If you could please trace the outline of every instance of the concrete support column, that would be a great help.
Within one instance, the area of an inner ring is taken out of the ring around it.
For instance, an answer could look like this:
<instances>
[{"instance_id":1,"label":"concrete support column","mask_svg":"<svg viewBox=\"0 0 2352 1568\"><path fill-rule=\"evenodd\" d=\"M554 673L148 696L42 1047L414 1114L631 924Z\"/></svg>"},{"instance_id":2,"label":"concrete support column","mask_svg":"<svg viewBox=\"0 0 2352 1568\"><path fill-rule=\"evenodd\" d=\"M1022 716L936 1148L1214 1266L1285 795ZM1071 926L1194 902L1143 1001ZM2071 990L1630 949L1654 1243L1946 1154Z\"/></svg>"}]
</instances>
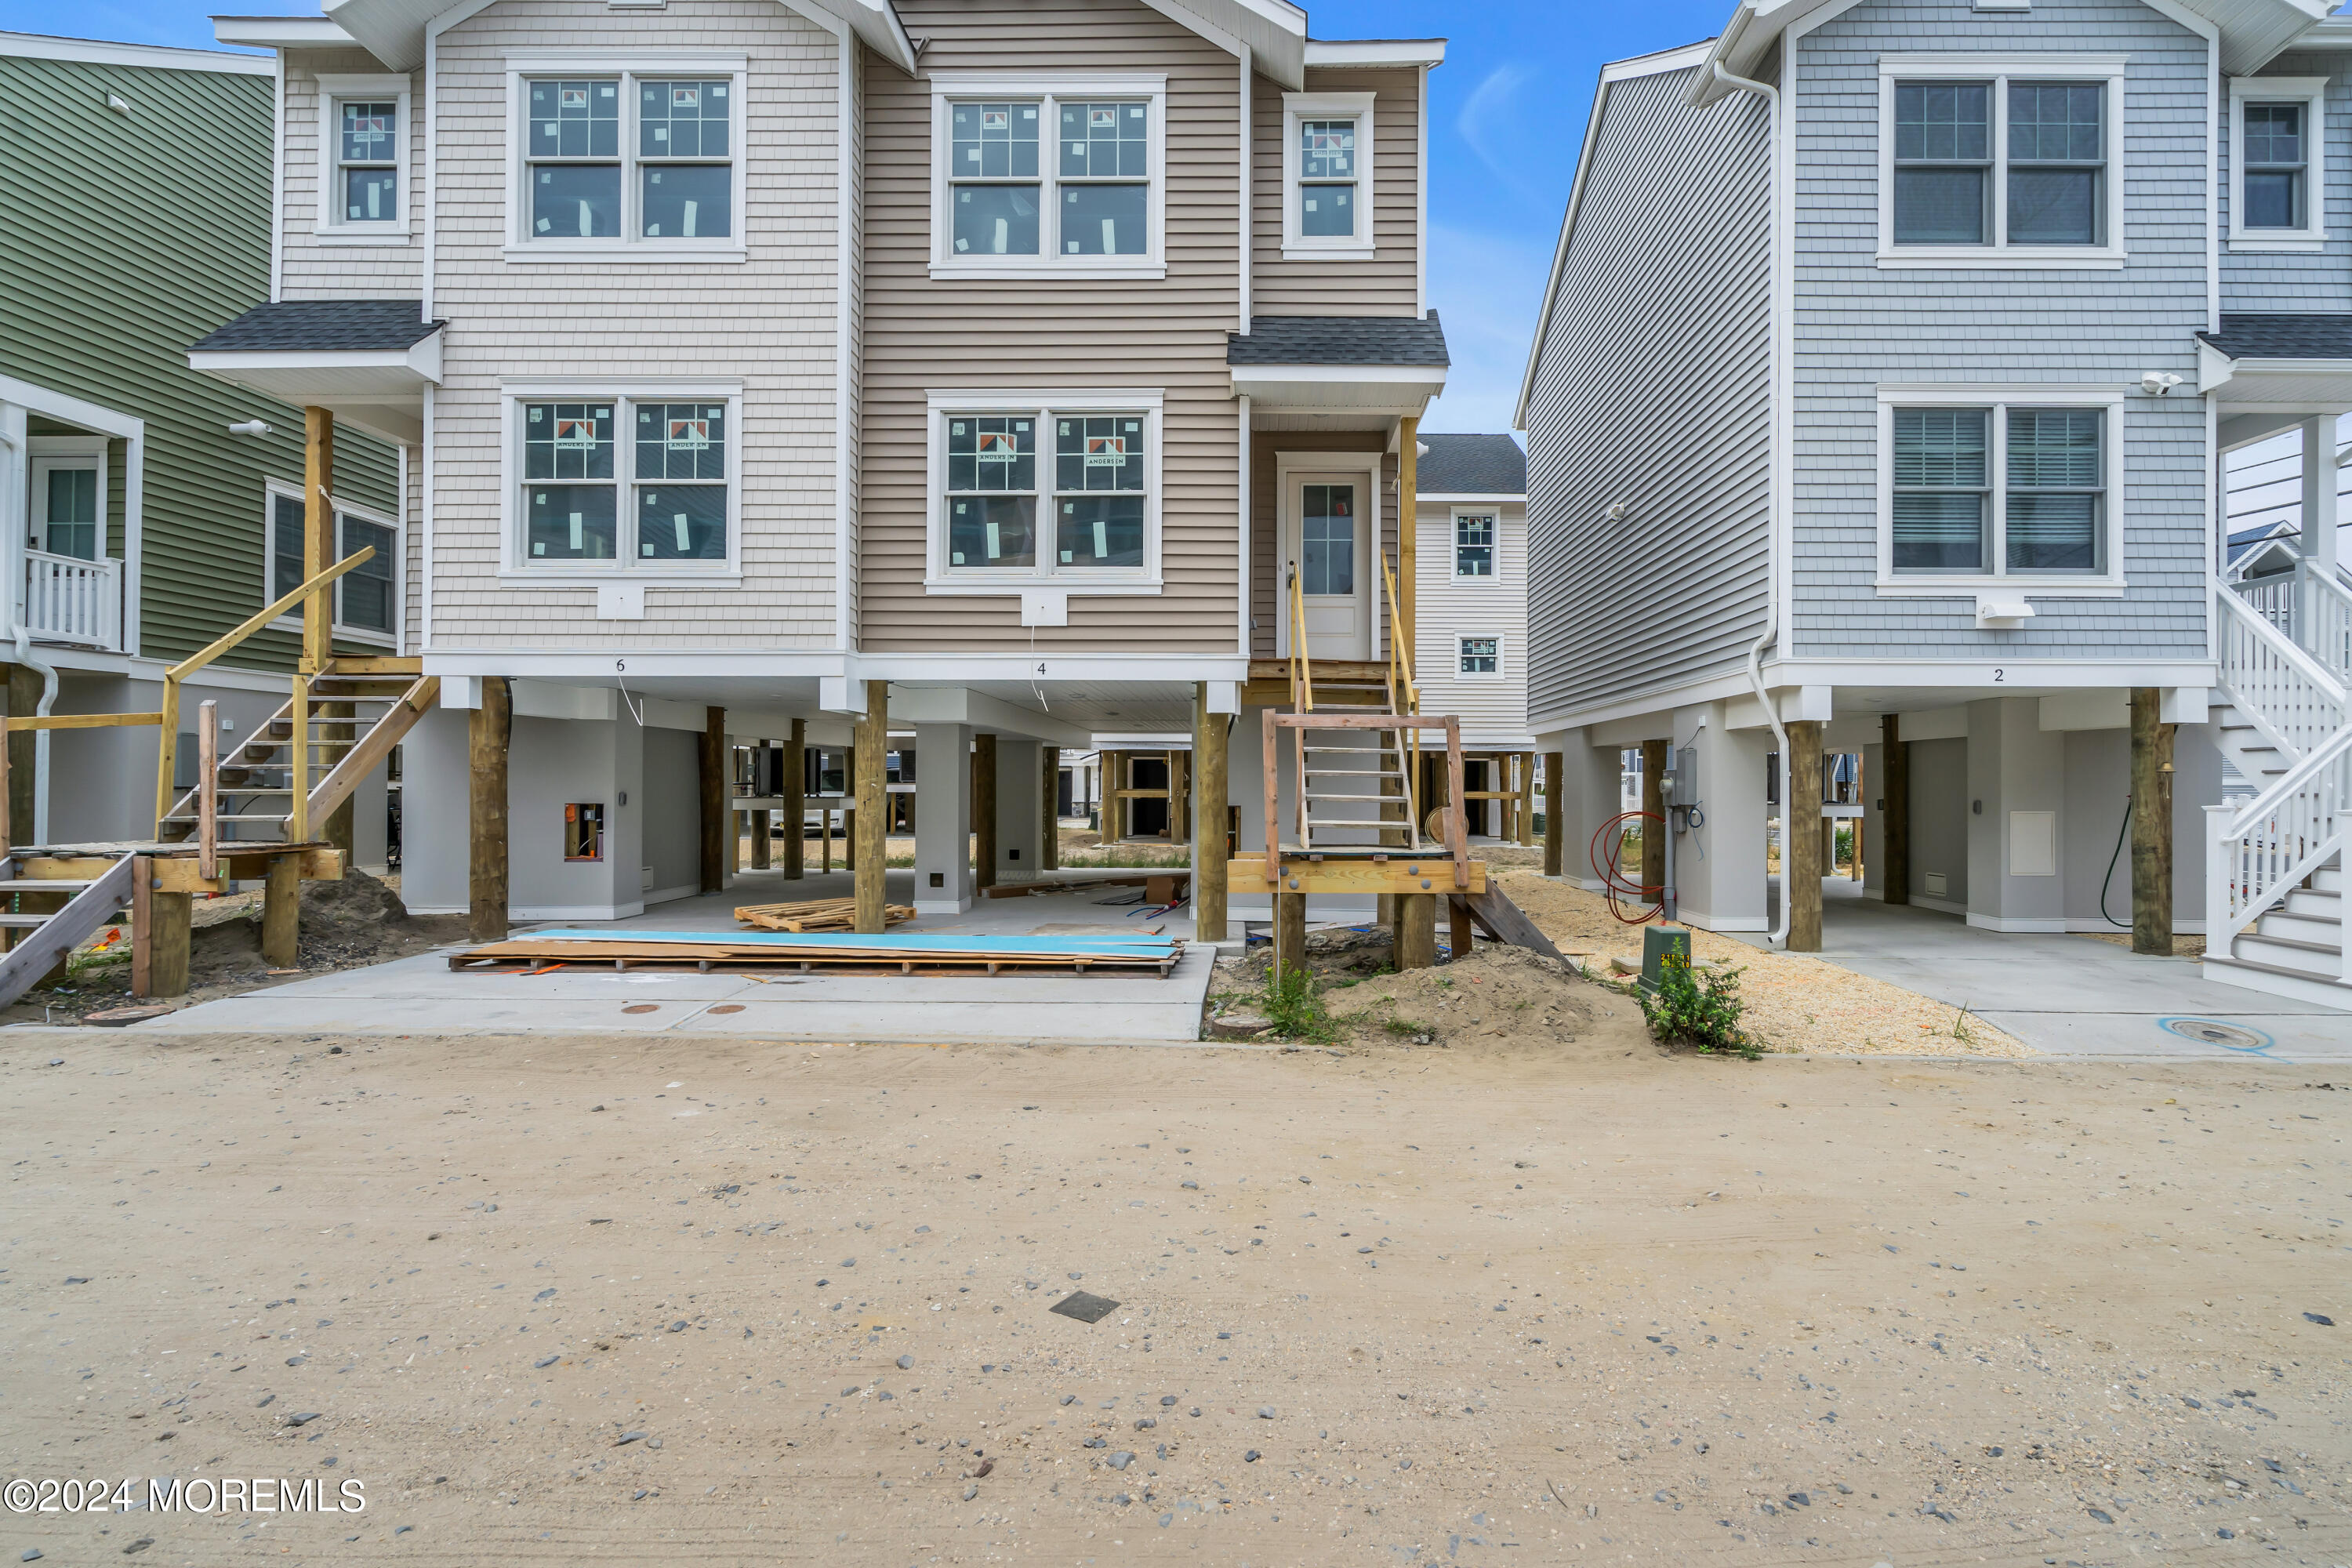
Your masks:
<instances>
[{"instance_id":1,"label":"concrete support column","mask_svg":"<svg viewBox=\"0 0 2352 1568\"><path fill-rule=\"evenodd\" d=\"M1009 883L1034 880L1040 861L1038 784L1040 746L1034 739L1007 734L997 737L996 805L998 860L993 881Z\"/></svg>"},{"instance_id":2,"label":"concrete support column","mask_svg":"<svg viewBox=\"0 0 2352 1568\"><path fill-rule=\"evenodd\" d=\"M915 907L921 915L953 915L967 911L972 900L971 757L972 736L967 726L951 723L918 724L916 744L921 774L915 798L916 827Z\"/></svg>"},{"instance_id":3,"label":"concrete support column","mask_svg":"<svg viewBox=\"0 0 2352 1568\"><path fill-rule=\"evenodd\" d=\"M1563 744L1566 771L1564 777L1563 827L1567 837L1563 848L1563 879L1571 883L1596 891L1600 885L1591 867L1591 848L1594 834L1620 812L1622 766L1619 747L1593 744L1587 731L1578 730L1567 733Z\"/></svg>"},{"instance_id":4,"label":"concrete support column","mask_svg":"<svg viewBox=\"0 0 2352 1568\"><path fill-rule=\"evenodd\" d=\"M2174 747L2177 726L2161 721L2160 689L2142 688L2131 690L2131 861L2134 952L2168 956L2173 954Z\"/></svg>"},{"instance_id":5,"label":"concrete support column","mask_svg":"<svg viewBox=\"0 0 2352 1568\"><path fill-rule=\"evenodd\" d=\"M1697 793L1700 824L1681 833L1675 842L1675 868L1682 923L1720 931L1759 931L1769 928L1766 824L1769 818L1766 761L1771 746L1770 731L1762 728L1736 730L1726 727L1728 702L1676 710L1674 742L1696 752L1692 785Z\"/></svg>"},{"instance_id":6,"label":"concrete support column","mask_svg":"<svg viewBox=\"0 0 2352 1568\"><path fill-rule=\"evenodd\" d=\"M2065 734L2041 729L2039 700L2031 697L1977 700L1968 705L1967 788L1969 796L1967 919L1969 924L1996 931L2061 931L2066 928L2063 879Z\"/></svg>"},{"instance_id":7,"label":"concrete support column","mask_svg":"<svg viewBox=\"0 0 2352 1568\"><path fill-rule=\"evenodd\" d=\"M1783 808L1781 835L1782 897L1789 901L1788 952L1821 952L1822 867L1820 806L1823 791L1823 723L1818 720L1787 721L1789 788Z\"/></svg>"}]
</instances>

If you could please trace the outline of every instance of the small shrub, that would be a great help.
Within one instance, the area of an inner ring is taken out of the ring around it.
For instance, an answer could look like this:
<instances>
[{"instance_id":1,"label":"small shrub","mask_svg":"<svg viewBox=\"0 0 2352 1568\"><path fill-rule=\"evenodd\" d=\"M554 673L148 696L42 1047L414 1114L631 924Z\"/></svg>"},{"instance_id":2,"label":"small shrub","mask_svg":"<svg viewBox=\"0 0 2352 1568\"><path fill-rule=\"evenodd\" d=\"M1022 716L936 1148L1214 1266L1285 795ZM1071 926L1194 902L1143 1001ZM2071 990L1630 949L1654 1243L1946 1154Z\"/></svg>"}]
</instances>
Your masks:
<instances>
[{"instance_id":1,"label":"small shrub","mask_svg":"<svg viewBox=\"0 0 2352 1568\"><path fill-rule=\"evenodd\" d=\"M1761 1046L1739 1023L1745 1006L1738 994L1739 970L1710 971L1696 976L1687 962L1671 962L1664 966L1656 991L1639 990L1636 994L1654 1036L1663 1041L1685 1041L1705 1054L1733 1050L1749 1060L1761 1057Z\"/></svg>"},{"instance_id":2,"label":"small shrub","mask_svg":"<svg viewBox=\"0 0 2352 1568\"><path fill-rule=\"evenodd\" d=\"M1278 1035L1288 1038L1313 1041L1329 1041L1338 1034L1318 994L1313 971L1303 963L1286 969L1269 984L1265 995L1266 1013Z\"/></svg>"}]
</instances>

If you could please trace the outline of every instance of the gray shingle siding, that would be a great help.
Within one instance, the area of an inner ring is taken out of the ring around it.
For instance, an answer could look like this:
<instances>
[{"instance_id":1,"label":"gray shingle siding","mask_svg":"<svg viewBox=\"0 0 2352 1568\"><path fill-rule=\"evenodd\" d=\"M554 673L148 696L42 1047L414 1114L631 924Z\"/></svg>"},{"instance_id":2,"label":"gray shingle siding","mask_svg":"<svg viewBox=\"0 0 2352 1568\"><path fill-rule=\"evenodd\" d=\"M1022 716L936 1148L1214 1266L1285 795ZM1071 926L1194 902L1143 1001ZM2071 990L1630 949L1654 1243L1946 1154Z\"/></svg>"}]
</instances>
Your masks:
<instances>
[{"instance_id":1,"label":"gray shingle siding","mask_svg":"<svg viewBox=\"0 0 2352 1568\"><path fill-rule=\"evenodd\" d=\"M1763 623L1767 552L1769 278L1766 111L1754 98L1739 94L1701 111L1685 106L1688 69L1611 85L1527 410L1529 496L1529 716L1594 707L1737 668ZM1607 508L1621 501L1630 510L1623 522L1607 521Z\"/></svg>"},{"instance_id":2,"label":"gray shingle siding","mask_svg":"<svg viewBox=\"0 0 2352 1568\"><path fill-rule=\"evenodd\" d=\"M1797 210L1792 653L1801 658L2199 658L2204 653L2204 461L2202 409L2197 400L2128 399L2124 417L2126 597L2116 600L2035 597L2036 616L2019 631L1979 631L1972 595L1945 599L1885 598L1876 594L1876 384L1883 382L2060 383L2129 386L2147 369L2196 377L2194 335L2206 321L2205 129L2210 119L2205 41L2136 0L2038 0L2031 13L1976 13L1965 0L1867 0L1796 42ZM2126 265L2121 271L1881 270L1877 268L1878 59L1882 53L2079 51L2129 56L2124 99Z\"/></svg>"},{"instance_id":3,"label":"gray shingle siding","mask_svg":"<svg viewBox=\"0 0 2352 1568\"><path fill-rule=\"evenodd\" d=\"M2352 81L2347 80L2345 57L2333 51L2283 54L2263 68L2258 77L2328 78L2325 148L2328 177L2322 207L2327 237L2323 251L2279 253L2231 252L2225 243L2221 261L2222 307L2225 311L2352 312ZM2219 116L2221 140L2219 204L2225 237L2230 231L2231 114Z\"/></svg>"}]
</instances>

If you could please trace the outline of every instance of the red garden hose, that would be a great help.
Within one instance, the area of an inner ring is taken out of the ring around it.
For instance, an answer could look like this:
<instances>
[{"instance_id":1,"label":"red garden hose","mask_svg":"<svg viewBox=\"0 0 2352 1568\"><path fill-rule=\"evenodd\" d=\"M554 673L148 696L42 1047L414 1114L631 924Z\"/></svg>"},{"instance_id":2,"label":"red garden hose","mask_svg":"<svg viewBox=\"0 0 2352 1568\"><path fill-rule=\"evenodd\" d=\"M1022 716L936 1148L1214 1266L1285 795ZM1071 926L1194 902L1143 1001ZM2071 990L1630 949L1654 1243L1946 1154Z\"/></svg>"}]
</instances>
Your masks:
<instances>
[{"instance_id":1,"label":"red garden hose","mask_svg":"<svg viewBox=\"0 0 2352 1568\"><path fill-rule=\"evenodd\" d=\"M1622 924L1640 925L1663 916L1663 887L1627 879L1621 869L1622 841L1631 823L1643 823L1646 837L1651 823L1664 829L1663 818L1658 815L1637 810L1623 812L1603 823L1593 836L1589 847L1589 861L1597 878L1601 880L1611 914ZM1634 899L1652 906L1637 914L1629 914L1620 900ZM1608 840L1609 855L1604 858L1600 853L1603 838Z\"/></svg>"}]
</instances>

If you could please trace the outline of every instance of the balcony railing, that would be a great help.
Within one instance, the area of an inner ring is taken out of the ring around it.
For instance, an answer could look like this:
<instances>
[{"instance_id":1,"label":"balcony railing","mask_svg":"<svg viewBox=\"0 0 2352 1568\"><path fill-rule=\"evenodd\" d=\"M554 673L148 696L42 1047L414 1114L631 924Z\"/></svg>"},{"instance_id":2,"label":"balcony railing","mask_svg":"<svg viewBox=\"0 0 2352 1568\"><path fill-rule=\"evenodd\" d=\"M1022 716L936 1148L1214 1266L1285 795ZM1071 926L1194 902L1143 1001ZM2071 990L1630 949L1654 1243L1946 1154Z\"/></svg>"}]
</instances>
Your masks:
<instances>
[{"instance_id":1,"label":"balcony railing","mask_svg":"<svg viewBox=\"0 0 2352 1568\"><path fill-rule=\"evenodd\" d=\"M35 638L83 645L118 652L121 642L121 563L113 559L88 560L27 549L25 552L26 570L24 595L24 622Z\"/></svg>"}]
</instances>

